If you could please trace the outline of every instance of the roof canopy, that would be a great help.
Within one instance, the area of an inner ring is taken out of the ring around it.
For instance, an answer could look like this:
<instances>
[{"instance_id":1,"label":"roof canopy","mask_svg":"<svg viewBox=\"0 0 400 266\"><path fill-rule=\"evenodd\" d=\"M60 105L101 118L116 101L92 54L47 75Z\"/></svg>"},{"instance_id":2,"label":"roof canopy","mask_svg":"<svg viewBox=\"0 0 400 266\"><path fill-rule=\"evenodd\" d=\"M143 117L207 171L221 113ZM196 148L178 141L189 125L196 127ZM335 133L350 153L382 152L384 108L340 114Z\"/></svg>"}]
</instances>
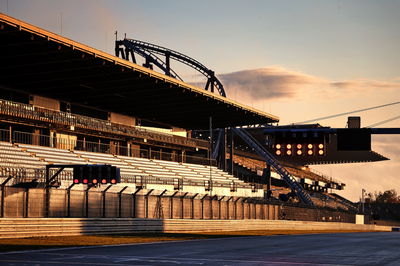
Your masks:
<instances>
[{"instance_id":1,"label":"roof canopy","mask_svg":"<svg viewBox=\"0 0 400 266\"><path fill-rule=\"evenodd\" d=\"M4 88L57 99L63 101L92 107L100 110L115 112L188 129L207 129L212 115L213 127L225 127L258 124L264 124L278 121L278 117L266 113L238 103L231 100L180 81L79 43L7 16L0 13L0 55L1 59L0 86Z\"/></svg>"}]
</instances>

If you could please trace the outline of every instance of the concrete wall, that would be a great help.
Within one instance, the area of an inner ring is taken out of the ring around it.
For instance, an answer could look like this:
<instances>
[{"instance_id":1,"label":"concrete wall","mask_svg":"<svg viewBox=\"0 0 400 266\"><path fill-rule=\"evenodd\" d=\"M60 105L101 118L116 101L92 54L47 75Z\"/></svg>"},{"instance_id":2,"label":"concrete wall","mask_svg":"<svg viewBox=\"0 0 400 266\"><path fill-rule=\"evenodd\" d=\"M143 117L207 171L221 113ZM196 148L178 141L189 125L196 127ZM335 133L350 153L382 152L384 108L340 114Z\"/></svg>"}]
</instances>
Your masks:
<instances>
[{"instance_id":1,"label":"concrete wall","mask_svg":"<svg viewBox=\"0 0 400 266\"><path fill-rule=\"evenodd\" d=\"M98 234L152 232L181 233L210 232L250 230L261 230L265 231L274 230L289 231L293 230L300 231L385 231L391 231L393 227L372 225L363 225L344 223L335 223L298 221L260 220L251 219L245 220L213 220L191 219L162 219L114 218L0 218L0 238L30 237L35 236L52 236L75 235L89 235Z\"/></svg>"},{"instance_id":2,"label":"concrete wall","mask_svg":"<svg viewBox=\"0 0 400 266\"><path fill-rule=\"evenodd\" d=\"M136 190L115 190L115 186L105 192L104 187L85 189L81 186L70 190L64 189L49 189L49 196L48 217L91 218L123 218L176 219L181 219L248 220L256 219L261 220L294 220L311 221L342 222L355 223L355 215L348 213L323 209L307 208L284 205L276 205L266 202L237 197L224 197L169 191L162 191L140 189ZM46 202L46 189L30 189L5 187L4 217L46 217L47 213Z\"/></svg>"}]
</instances>

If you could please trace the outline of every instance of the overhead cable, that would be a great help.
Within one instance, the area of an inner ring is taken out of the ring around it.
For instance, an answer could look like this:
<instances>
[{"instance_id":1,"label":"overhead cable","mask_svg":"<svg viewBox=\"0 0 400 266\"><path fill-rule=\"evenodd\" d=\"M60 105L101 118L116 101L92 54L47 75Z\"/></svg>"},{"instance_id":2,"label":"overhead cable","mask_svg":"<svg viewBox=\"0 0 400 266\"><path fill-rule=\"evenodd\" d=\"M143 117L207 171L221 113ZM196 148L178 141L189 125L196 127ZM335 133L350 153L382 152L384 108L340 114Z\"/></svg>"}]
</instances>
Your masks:
<instances>
[{"instance_id":1,"label":"overhead cable","mask_svg":"<svg viewBox=\"0 0 400 266\"><path fill-rule=\"evenodd\" d=\"M377 106L375 106L367 108L355 110L347 112L341 113L336 114L318 118L313 119L305 121L294 123L295 124L304 124L308 123L313 122L324 120L341 116L361 112L367 111L371 110L385 107L395 105L400 103L400 101L396 102L395 102Z\"/></svg>"}]
</instances>

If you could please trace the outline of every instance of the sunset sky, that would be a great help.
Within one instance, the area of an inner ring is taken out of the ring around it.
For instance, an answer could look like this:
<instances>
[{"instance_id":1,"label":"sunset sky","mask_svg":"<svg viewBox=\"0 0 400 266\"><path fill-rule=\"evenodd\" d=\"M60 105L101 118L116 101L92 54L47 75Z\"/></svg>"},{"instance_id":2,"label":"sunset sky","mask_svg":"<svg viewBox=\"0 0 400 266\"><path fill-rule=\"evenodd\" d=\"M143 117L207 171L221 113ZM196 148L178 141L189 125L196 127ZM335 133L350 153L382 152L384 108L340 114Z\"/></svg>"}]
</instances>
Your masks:
<instances>
[{"instance_id":1,"label":"sunset sky","mask_svg":"<svg viewBox=\"0 0 400 266\"><path fill-rule=\"evenodd\" d=\"M191 56L216 72L226 88L228 97L280 117L282 125L393 102L400 101L400 1L339 0L303 1L183 1L124 1L88 0L84 1L70 0L0 0L0 12L113 54L115 37L114 32L118 30L120 39L125 34L129 37L161 45ZM400 171L400 135L373 136L372 149L390 158L390 161L364 164L330 165L313 167L347 184L346 190L340 193L352 200L358 200L362 187L369 192L379 191L395 188L400 194L400 184L398 178ZM355 115L361 115L363 127L400 115L400 104ZM195 83L201 81L200 75L180 66L174 66L186 81ZM346 127L347 116L320 121L323 126ZM400 127L400 119L385 124L380 127Z\"/></svg>"}]
</instances>

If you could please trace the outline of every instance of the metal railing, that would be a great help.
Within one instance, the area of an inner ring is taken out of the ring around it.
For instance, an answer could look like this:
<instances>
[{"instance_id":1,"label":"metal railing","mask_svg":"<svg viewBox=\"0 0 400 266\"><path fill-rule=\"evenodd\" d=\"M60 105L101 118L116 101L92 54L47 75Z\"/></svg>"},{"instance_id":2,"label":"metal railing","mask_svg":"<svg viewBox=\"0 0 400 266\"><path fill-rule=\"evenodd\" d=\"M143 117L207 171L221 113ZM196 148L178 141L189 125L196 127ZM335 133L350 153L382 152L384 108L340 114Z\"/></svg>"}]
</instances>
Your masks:
<instances>
[{"instance_id":1,"label":"metal railing","mask_svg":"<svg viewBox=\"0 0 400 266\"><path fill-rule=\"evenodd\" d=\"M150 175L151 176L131 175L121 174L121 183L127 183L134 184L137 186L145 188L147 184L168 185L174 185L175 190L182 190L184 186L213 187L229 188L233 191L235 191L239 188L254 189L252 190L262 189L262 185L252 185L233 182L235 181L226 181L214 180L210 182L209 180L193 180L185 178L157 177ZM36 182L45 183L45 168L42 169L25 167L8 167L0 166L0 178L6 178L10 176L14 177L8 185L14 185L23 183ZM56 181L73 181L73 171L65 169L57 175ZM50 176L56 173L58 169L50 169Z\"/></svg>"},{"instance_id":2,"label":"metal railing","mask_svg":"<svg viewBox=\"0 0 400 266\"><path fill-rule=\"evenodd\" d=\"M198 164L216 166L217 164L216 160L203 157L193 156L180 153L171 153L154 150L137 149L130 147L97 142L92 142L83 140L79 140L60 138L32 133L17 131L13 131L10 138L10 133L8 130L0 129L0 141L49 147L70 150L75 150L89 152L94 152L125 156L152 159Z\"/></svg>"},{"instance_id":3,"label":"metal railing","mask_svg":"<svg viewBox=\"0 0 400 266\"><path fill-rule=\"evenodd\" d=\"M65 112L46 109L35 106L0 99L0 114L32 120L48 122L64 125L73 126L77 128L91 129L93 130L118 134L127 135L131 137L137 137L145 139L169 143L194 147L209 148L209 142L202 140L167 134L160 132L147 129L129 126L110 122L110 121Z\"/></svg>"}]
</instances>

